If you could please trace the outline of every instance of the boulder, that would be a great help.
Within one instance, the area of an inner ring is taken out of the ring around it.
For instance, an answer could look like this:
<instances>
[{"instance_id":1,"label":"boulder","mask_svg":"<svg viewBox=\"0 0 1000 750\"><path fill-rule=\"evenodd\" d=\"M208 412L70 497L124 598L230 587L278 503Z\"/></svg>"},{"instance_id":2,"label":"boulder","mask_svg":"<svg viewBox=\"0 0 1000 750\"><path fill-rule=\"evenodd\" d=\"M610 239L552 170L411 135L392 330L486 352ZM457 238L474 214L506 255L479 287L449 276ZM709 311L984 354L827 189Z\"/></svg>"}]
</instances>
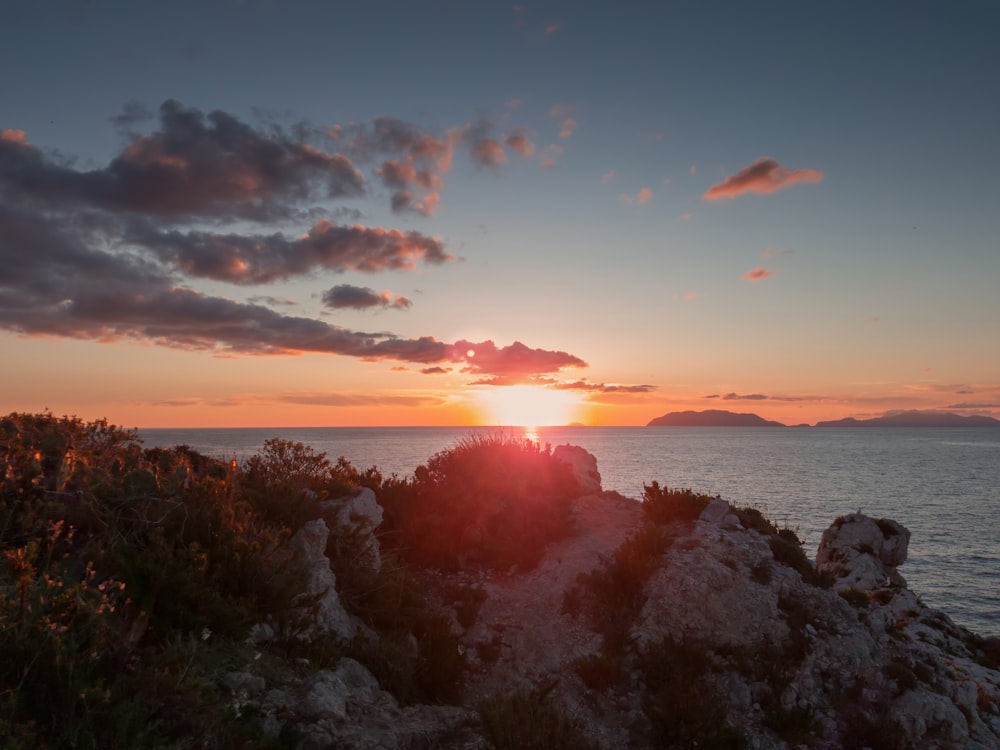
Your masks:
<instances>
[{"instance_id":1,"label":"boulder","mask_svg":"<svg viewBox=\"0 0 1000 750\"><path fill-rule=\"evenodd\" d=\"M357 632L357 621L344 609L336 589L336 579L325 553L330 530L323 519L316 519L303 525L274 556L275 569L283 571L279 585L286 585L297 577L302 579L302 589L296 598L303 606L302 615L305 623L297 634L306 637L323 634L335 635L345 640L353 639Z\"/></svg>"},{"instance_id":2,"label":"boulder","mask_svg":"<svg viewBox=\"0 0 1000 750\"><path fill-rule=\"evenodd\" d=\"M358 534L361 540L362 549L357 562L371 566L377 573L381 568L380 544L374 532L383 522L383 510L377 501L374 491L367 487L359 487L353 494L323 502L321 506L324 510L335 513L335 522L338 527L349 529Z\"/></svg>"},{"instance_id":3,"label":"boulder","mask_svg":"<svg viewBox=\"0 0 1000 750\"><path fill-rule=\"evenodd\" d=\"M839 518L823 533L818 550L816 560L817 570L833 575L836 589L853 588L864 591L872 591L881 588L906 586L905 581L895 569L906 560L910 531L895 521L883 519L877 521L860 513L854 513Z\"/></svg>"},{"instance_id":4,"label":"boulder","mask_svg":"<svg viewBox=\"0 0 1000 750\"><path fill-rule=\"evenodd\" d=\"M571 469L574 477L577 481L580 495L597 494L602 493L602 482L595 456L579 446L565 444L556 447L553 452L553 458L568 465Z\"/></svg>"}]
</instances>

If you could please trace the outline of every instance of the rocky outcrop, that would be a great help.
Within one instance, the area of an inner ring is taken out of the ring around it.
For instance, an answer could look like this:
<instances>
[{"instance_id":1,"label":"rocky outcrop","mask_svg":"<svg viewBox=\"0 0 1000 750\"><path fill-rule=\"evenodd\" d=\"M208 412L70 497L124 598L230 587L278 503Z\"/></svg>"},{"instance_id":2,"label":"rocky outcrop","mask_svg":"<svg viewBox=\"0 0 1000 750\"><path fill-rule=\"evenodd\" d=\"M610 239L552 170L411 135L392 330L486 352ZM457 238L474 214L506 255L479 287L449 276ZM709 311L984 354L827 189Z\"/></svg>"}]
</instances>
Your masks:
<instances>
[{"instance_id":1,"label":"rocky outcrop","mask_svg":"<svg viewBox=\"0 0 1000 750\"><path fill-rule=\"evenodd\" d=\"M596 457L581 447L568 444L564 444L554 448L553 457L557 460L570 466L572 473L578 484L580 495L596 494L602 492L601 477L598 468Z\"/></svg>"},{"instance_id":2,"label":"rocky outcrop","mask_svg":"<svg viewBox=\"0 0 1000 750\"><path fill-rule=\"evenodd\" d=\"M756 512L732 507L723 498L710 499L698 520L653 525L635 500L601 490L595 459L580 448L561 446L555 450L581 481L581 497L572 503L572 534L546 549L539 565L528 572L435 574L432 584L443 591L473 587L483 594L475 621L441 598L469 667L461 706L399 706L358 662L342 658L332 670L319 671L276 686L240 672L231 682L253 702L272 736L291 724L303 736L302 747L460 748L485 747L473 708L483 700L520 690L544 697L581 725L589 739L604 748L718 746L764 749L929 748L964 750L1000 748L1000 673L984 651L986 641L924 605L896 570L905 562L910 534L900 523L854 514L836 520L823 536L815 564L804 557L791 532L774 528ZM332 574L318 557L325 544L325 523L316 520L289 543L311 572L309 591L333 590ZM323 630L350 633L330 605Z\"/></svg>"},{"instance_id":3,"label":"rocky outcrop","mask_svg":"<svg viewBox=\"0 0 1000 750\"><path fill-rule=\"evenodd\" d=\"M300 586L301 590L296 595L296 599L301 605L292 619L293 635L303 638L330 635L346 640L354 638L358 631L358 621L348 613L341 602L336 586L336 578L326 554L326 549L330 531L324 519L316 519L305 524L280 548L272 556L272 565L279 573L273 583L274 587Z\"/></svg>"},{"instance_id":4,"label":"rocky outcrop","mask_svg":"<svg viewBox=\"0 0 1000 750\"><path fill-rule=\"evenodd\" d=\"M367 487L360 487L353 494L333 500L324 501L321 505L323 510L334 514L335 523L338 528L357 537L360 541L360 548L356 560L357 564L367 566L378 572L381 567L381 548L375 532L383 520L383 510L377 502L374 491Z\"/></svg>"},{"instance_id":5,"label":"rocky outcrop","mask_svg":"<svg viewBox=\"0 0 1000 750\"><path fill-rule=\"evenodd\" d=\"M817 554L816 563L819 570L833 576L835 589L845 589L850 588L867 591L894 586L905 587L906 583L896 568L905 562L910 536L910 531L895 521L884 519L875 520L859 513L854 513L838 518L822 535Z\"/></svg>"}]
</instances>

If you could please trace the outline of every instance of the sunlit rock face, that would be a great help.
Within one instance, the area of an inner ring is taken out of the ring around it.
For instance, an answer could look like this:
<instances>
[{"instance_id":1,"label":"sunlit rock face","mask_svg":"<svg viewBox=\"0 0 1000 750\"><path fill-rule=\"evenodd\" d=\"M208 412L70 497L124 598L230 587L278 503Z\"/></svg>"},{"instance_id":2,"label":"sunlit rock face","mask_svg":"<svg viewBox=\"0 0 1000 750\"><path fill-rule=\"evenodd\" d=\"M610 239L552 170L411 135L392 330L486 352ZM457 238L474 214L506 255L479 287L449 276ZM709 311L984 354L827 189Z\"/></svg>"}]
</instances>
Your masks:
<instances>
[{"instance_id":1,"label":"sunlit rock face","mask_svg":"<svg viewBox=\"0 0 1000 750\"><path fill-rule=\"evenodd\" d=\"M905 586L906 582L896 570L897 566L902 565L907 555L910 532L898 522L885 519L875 520L859 513L853 513L838 519L823 533L816 557L818 569L833 576L836 589L854 588L863 591L871 591L892 586Z\"/></svg>"},{"instance_id":2,"label":"sunlit rock face","mask_svg":"<svg viewBox=\"0 0 1000 750\"><path fill-rule=\"evenodd\" d=\"M377 502L375 494L369 487L360 487L353 494L333 500L323 502L321 506L324 510L335 512L335 522L338 527L348 530L353 534L358 534L362 540L362 550L357 563L369 566L377 573L381 568L381 548L375 532L383 520L383 509Z\"/></svg>"}]
</instances>

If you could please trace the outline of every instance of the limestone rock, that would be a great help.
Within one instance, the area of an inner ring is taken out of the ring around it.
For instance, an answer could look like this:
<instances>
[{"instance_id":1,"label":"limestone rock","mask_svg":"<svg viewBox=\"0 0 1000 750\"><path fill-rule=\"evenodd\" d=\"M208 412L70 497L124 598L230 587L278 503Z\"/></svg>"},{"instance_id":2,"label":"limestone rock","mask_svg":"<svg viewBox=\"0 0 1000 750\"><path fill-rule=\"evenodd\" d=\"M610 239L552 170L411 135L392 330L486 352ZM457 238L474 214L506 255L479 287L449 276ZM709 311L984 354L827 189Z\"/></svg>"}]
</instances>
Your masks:
<instances>
[{"instance_id":1,"label":"limestone rock","mask_svg":"<svg viewBox=\"0 0 1000 750\"><path fill-rule=\"evenodd\" d=\"M570 466L572 472L578 483L580 495L598 494L602 491L601 476L599 472L596 457L581 447L564 443L553 450L553 458Z\"/></svg>"},{"instance_id":2,"label":"limestone rock","mask_svg":"<svg viewBox=\"0 0 1000 750\"><path fill-rule=\"evenodd\" d=\"M305 624L299 635L306 637L323 633L337 636L345 640L351 639L356 635L358 627L356 620L344 609L336 589L336 579L325 553L330 530L323 519L316 519L303 525L277 554L274 562L282 568L289 565L290 569L284 577L286 581L292 579L297 571L304 581L303 589L297 597L303 604Z\"/></svg>"},{"instance_id":3,"label":"limestone rock","mask_svg":"<svg viewBox=\"0 0 1000 750\"><path fill-rule=\"evenodd\" d=\"M335 522L338 527L349 530L360 537L362 547L358 563L368 565L377 572L381 569L381 551L379 542L374 532L383 522L383 509L378 503L374 491L367 487L359 487L353 494L332 500L324 501L321 506L326 511L335 512Z\"/></svg>"},{"instance_id":4,"label":"limestone rock","mask_svg":"<svg viewBox=\"0 0 1000 750\"><path fill-rule=\"evenodd\" d=\"M823 533L816 558L817 570L832 574L838 589L853 588L863 591L871 591L892 586L905 587L905 581L895 569L906 560L910 532L897 522L884 519L877 521L859 513L854 513L840 518Z\"/></svg>"}]
</instances>

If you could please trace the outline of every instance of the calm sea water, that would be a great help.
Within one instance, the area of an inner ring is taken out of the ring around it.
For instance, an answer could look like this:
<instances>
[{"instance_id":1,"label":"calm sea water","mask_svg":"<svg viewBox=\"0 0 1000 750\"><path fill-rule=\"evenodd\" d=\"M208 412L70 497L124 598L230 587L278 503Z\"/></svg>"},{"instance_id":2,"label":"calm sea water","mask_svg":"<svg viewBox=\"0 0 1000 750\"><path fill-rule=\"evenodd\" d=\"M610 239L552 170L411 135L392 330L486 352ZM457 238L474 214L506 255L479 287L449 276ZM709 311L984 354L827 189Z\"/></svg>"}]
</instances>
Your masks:
<instances>
[{"instance_id":1,"label":"calm sea water","mask_svg":"<svg viewBox=\"0 0 1000 750\"><path fill-rule=\"evenodd\" d=\"M1000 634L1000 429L643 428L558 427L529 432L529 436L554 446L565 443L580 445L597 457L604 487L638 499L648 481L722 496L734 504L756 506L775 522L795 528L813 556L822 532L837 516L860 509L868 515L896 519L912 531L909 556L901 571L911 588L929 605L942 609L957 622L983 634ZM139 432L147 447L185 444L203 453L227 459L252 456L271 436L304 443L334 459L343 455L359 468L376 465L385 474L409 475L431 455L484 428L271 428L263 429L144 429Z\"/></svg>"}]
</instances>

